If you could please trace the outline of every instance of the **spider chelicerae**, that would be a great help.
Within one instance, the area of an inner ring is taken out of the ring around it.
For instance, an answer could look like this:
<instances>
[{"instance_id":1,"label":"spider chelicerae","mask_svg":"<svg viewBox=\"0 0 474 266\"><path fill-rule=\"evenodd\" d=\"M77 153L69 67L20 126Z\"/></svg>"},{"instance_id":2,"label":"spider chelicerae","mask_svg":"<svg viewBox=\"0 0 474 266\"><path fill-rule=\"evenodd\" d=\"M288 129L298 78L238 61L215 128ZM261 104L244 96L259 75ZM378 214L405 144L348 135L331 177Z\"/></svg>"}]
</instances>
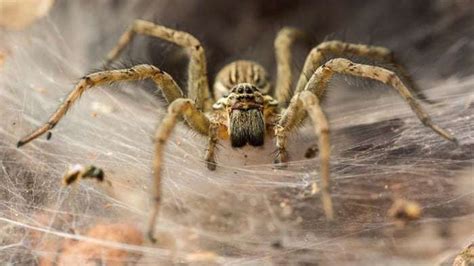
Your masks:
<instances>
[{"instance_id":1,"label":"spider chelicerae","mask_svg":"<svg viewBox=\"0 0 474 266\"><path fill-rule=\"evenodd\" d=\"M171 76L153 65L144 64L125 69L109 70L98 72L84 76L46 123L18 142L19 147L42 135L53 128L85 91L96 86L121 81L128 81L150 79L161 89L169 105L167 113L158 127L155 134L153 169L154 176L153 193L154 206L148 227L148 237L154 242L154 229L159 213L161 198L161 171L164 146L177 122L181 116L191 129L209 138L205 160L208 170L215 170L217 165L215 159L216 145L219 140L230 140L231 146L237 148L247 145L262 146L266 138L275 138L277 150L274 162L281 165L288 161L287 148L287 136L309 117L314 125L316 135L318 139L321 183L321 196L326 219L333 219L333 210L329 187L330 169L330 154L329 123L320 105L323 95L332 76L337 73L373 79L389 85L399 93L424 125L446 139L455 142L455 138L444 129L434 124L407 87L394 72L381 67L356 63L344 58L336 58L325 62L325 55L329 54L339 56L353 55L393 64L404 77L410 88L415 89L415 84L401 65L395 60L392 52L388 48L335 41L326 41L313 48L308 55L295 88L292 85L291 56L290 49L295 40L302 36L302 32L294 28L286 27L279 31L274 43L277 63L277 78L273 91L266 70L256 62L243 60L232 62L221 69L217 74L213 88L213 98L209 88L205 52L200 42L190 34L161 26L144 20L136 20L128 30L122 35L117 44L107 56L107 64L116 59L137 33L160 38L186 49L190 58L188 72L187 97ZM316 178L314 178L312 192L316 193Z\"/></svg>"}]
</instances>

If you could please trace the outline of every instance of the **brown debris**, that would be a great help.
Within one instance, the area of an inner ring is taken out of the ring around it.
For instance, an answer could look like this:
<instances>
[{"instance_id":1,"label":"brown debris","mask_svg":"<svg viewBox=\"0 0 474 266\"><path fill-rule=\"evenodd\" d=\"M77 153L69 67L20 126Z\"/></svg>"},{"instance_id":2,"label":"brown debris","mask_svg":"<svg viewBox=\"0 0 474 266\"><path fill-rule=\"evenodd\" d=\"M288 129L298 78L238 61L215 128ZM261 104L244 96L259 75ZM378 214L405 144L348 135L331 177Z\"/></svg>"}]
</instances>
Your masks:
<instances>
[{"instance_id":1,"label":"brown debris","mask_svg":"<svg viewBox=\"0 0 474 266\"><path fill-rule=\"evenodd\" d=\"M118 248L107 247L107 246L86 241L65 240L57 251L52 250L52 252L57 252L55 258L47 257L40 258L40 265L46 266L51 265L132 265L140 259L141 254ZM139 246L143 244L143 239L142 232L130 224L98 224L89 230L85 236L86 237L101 240L108 241L130 245L135 245Z\"/></svg>"},{"instance_id":2,"label":"brown debris","mask_svg":"<svg viewBox=\"0 0 474 266\"><path fill-rule=\"evenodd\" d=\"M105 180L104 177L104 171L101 169L92 165L86 166L84 166L77 164L73 166L65 173L63 177L63 181L64 185L68 186L82 179L95 179L99 182L103 182ZM112 184L108 182L109 186L110 185Z\"/></svg>"},{"instance_id":3,"label":"brown debris","mask_svg":"<svg viewBox=\"0 0 474 266\"><path fill-rule=\"evenodd\" d=\"M396 221L400 226L404 226L411 221L417 220L421 218L422 212L421 206L416 202L403 199L396 199L392 205L388 212L388 216L396 220Z\"/></svg>"}]
</instances>

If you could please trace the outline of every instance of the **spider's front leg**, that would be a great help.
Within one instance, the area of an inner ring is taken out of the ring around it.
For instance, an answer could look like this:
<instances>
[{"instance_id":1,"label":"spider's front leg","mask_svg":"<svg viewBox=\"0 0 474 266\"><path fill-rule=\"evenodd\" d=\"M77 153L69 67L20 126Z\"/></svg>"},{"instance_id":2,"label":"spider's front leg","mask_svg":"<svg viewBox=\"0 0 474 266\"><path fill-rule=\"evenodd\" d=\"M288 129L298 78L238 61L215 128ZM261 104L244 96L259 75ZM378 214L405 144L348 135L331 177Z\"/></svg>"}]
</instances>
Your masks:
<instances>
[{"instance_id":1,"label":"spider's front leg","mask_svg":"<svg viewBox=\"0 0 474 266\"><path fill-rule=\"evenodd\" d=\"M171 76L154 66L145 64L141 65L138 65L128 69L112 70L97 72L83 77L77 84L73 90L67 97L57 110L52 114L47 123L38 128L33 132L19 141L16 145L19 147L35 139L55 127L55 126L84 92L96 86L122 81L129 81L147 79L152 79L158 87L162 90L165 97L168 102L171 102L178 98L183 97L183 93Z\"/></svg>"},{"instance_id":2,"label":"spider's front leg","mask_svg":"<svg viewBox=\"0 0 474 266\"><path fill-rule=\"evenodd\" d=\"M111 50L107 56L107 64L109 64L119 56L124 49L133 39L136 33L156 37L173 43L186 49L190 57L188 72L188 98L192 99L195 101L197 108L204 111L209 110L212 103L207 76L207 66L204 48L202 46L198 39L186 32L179 31L172 29L143 20L135 20L129 28L120 38L116 46Z\"/></svg>"},{"instance_id":3,"label":"spider's front leg","mask_svg":"<svg viewBox=\"0 0 474 266\"><path fill-rule=\"evenodd\" d=\"M315 132L319 142L320 174L322 191L321 195L325 214L328 220L332 220L334 216L330 191L330 149L329 128L329 124L327 119L319 104L319 100L311 91L305 91L294 95L288 107L283 114L278 124L275 129L276 141L278 153L274 163L285 163L288 159L286 150L287 144L287 136L302 121L301 113L308 113L312 120L315 128ZM317 184L314 178L311 192L313 194L317 193Z\"/></svg>"},{"instance_id":4,"label":"spider's front leg","mask_svg":"<svg viewBox=\"0 0 474 266\"><path fill-rule=\"evenodd\" d=\"M149 239L153 242L157 241L154 236L155 225L158 218L161 201L161 174L164 145L169 138L175 126L179 116L183 116L187 123L197 131L203 134L207 135L210 127L210 123L207 117L202 112L198 110L193 101L189 99L180 98L171 103L168 108L168 112L157 129L155 135L155 147L153 163L153 173L154 177L153 182L153 194L154 206L151 214L147 232Z\"/></svg>"}]
</instances>

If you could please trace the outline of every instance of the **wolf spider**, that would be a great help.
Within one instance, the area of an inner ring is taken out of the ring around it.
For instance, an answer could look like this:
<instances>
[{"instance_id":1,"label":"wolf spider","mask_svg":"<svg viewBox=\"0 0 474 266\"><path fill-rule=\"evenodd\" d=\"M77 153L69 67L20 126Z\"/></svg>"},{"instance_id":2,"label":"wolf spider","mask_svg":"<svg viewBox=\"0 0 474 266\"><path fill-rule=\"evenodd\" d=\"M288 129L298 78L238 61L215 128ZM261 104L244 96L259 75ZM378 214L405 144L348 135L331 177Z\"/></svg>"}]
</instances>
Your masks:
<instances>
[{"instance_id":1,"label":"wolf spider","mask_svg":"<svg viewBox=\"0 0 474 266\"><path fill-rule=\"evenodd\" d=\"M209 142L205 158L208 170L216 170L215 153L217 141L230 139L231 146L237 148L247 145L256 146L263 145L266 137L276 139L277 153L273 163L282 164L288 161L287 148L287 136L309 116L315 128L318 139L323 208L327 219L333 219L333 209L329 188L330 160L329 123L319 103L333 74L344 74L377 80L394 88L412 109L422 123L447 140L456 142L455 138L445 130L433 123L407 87L395 73L382 67L355 63L347 59L337 58L325 62L324 55L329 54L340 56L355 55L393 64L406 79L410 87L414 88L414 84L402 66L396 62L391 51L387 48L334 41L326 41L313 48L307 57L301 74L294 90L292 88L291 54L290 49L294 41L303 34L299 30L287 27L279 31L274 43L276 52L277 70L276 86L273 93L266 70L257 62L241 60L233 62L223 67L217 74L213 88L213 98L211 95L208 82L205 52L200 42L191 34L175 30L137 19L121 37L116 45L107 56L108 63L116 59L137 33L163 39L184 48L190 57L188 72L187 97L169 74L152 65L142 64L127 69L109 70L98 72L84 76L46 123L18 142L18 148L52 129L86 90L96 86L121 81L128 81L150 79L161 89L169 105L167 113L155 133L153 168L154 181L153 186L153 194L154 206L148 227L148 236L153 242L155 225L158 216L161 198L161 171L164 146L177 122L181 116L190 128L207 137ZM315 194L316 177L312 187Z\"/></svg>"}]
</instances>

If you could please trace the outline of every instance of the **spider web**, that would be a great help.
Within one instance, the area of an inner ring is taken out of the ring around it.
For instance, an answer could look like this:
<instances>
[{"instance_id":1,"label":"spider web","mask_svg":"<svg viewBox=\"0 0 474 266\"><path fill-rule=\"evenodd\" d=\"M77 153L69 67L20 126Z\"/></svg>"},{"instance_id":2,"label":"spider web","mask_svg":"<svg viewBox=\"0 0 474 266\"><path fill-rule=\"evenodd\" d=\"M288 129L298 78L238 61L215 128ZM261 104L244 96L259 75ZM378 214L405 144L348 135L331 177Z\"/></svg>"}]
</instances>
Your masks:
<instances>
[{"instance_id":1,"label":"spider web","mask_svg":"<svg viewBox=\"0 0 474 266\"><path fill-rule=\"evenodd\" d=\"M474 75L425 81L427 95L441 104L424 105L435 122L453 133L460 142L459 148L442 139L420 123L406 104L388 88L371 82L372 90L362 90L359 82L349 86L343 77L331 83L330 91L325 107L331 121L331 181L336 220L330 223L325 220L319 196L308 197L308 187L319 166L318 158L304 159L302 151L316 142L310 125L303 126L290 140L290 163L286 169L275 169L271 163L274 149L270 139L262 149L245 148L234 150L222 142L217 155L218 169L213 172L207 170L202 160L207 140L179 124L167 144L163 177L163 209L157 226L159 243L138 245L114 242L87 236L85 232L96 224L129 223L145 231L150 208L151 162L153 155L153 133L163 114L164 103L142 83L129 83L94 89L83 97L53 131L51 140L39 139L20 149L15 148L16 141L46 120L79 78L106 53L130 19L128 7L109 11L104 3L89 13L84 3L61 6L48 17L22 32L2 32L2 38L8 51L7 61L0 70L0 136L0 257L2 262L29 263L63 254L48 244L55 241L78 240L139 254L138 264L182 262L188 263L209 262L243 265L319 263L326 264L372 264L377 261L395 265L415 263L431 264L442 260L472 241L474 208L473 203L473 99ZM92 181L83 181L71 187L63 187L61 178L68 167L74 164L95 165L103 169L112 187ZM400 229L386 213L396 198L405 198L418 202L422 208L422 218ZM102 25L107 16L96 16L98 12L117 17L117 23L107 30L108 35L98 36L92 25Z\"/></svg>"}]
</instances>

